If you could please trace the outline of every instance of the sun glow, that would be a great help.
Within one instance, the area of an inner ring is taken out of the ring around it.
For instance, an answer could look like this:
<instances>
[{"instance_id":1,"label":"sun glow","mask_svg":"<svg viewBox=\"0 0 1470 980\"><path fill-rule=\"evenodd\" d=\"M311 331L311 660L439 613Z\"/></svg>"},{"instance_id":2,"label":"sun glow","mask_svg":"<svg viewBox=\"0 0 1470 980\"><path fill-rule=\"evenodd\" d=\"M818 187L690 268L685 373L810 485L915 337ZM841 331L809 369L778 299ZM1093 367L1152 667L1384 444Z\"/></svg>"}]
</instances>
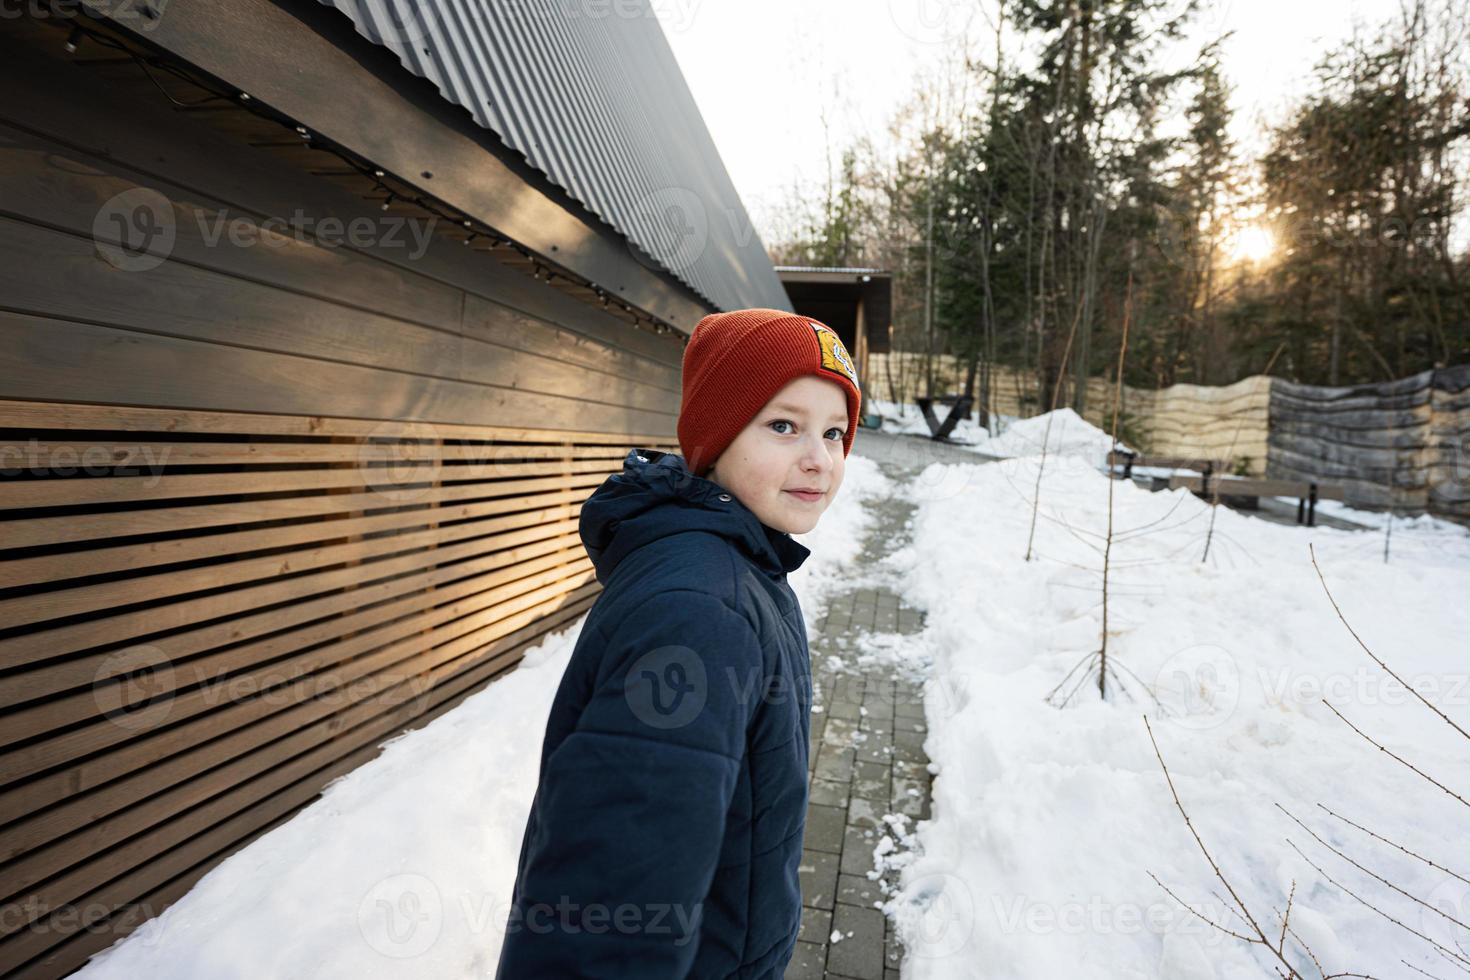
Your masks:
<instances>
[{"instance_id":1,"label":"sun glow","mask_svg":"<svg viewBox=\"0 0 1470 980\"><path fill-rule=\"evenodd\" d=\"M1230 254L1236 262L1260 263L1269 259L1276 250L1275 236L1266 228L1256 225L1247 225L1234 236L1230 243Z\"/></svg>"}]
</instances>

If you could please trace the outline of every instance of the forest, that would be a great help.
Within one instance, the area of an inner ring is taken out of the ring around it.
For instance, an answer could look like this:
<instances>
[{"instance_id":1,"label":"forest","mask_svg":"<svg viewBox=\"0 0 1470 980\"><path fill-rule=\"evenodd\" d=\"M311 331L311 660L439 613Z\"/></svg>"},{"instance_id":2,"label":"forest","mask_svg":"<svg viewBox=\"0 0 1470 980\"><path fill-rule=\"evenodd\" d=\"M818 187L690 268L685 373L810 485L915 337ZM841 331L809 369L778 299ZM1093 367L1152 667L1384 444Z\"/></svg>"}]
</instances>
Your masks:
<instances>
[{"instance_id":1,"label":"forest","mask_svg":"<svg viewBox=\"0 0 1470 980\"><path fill-rule=\"evenodd\" d=\"M895 274L894 350L956 354L967 367L963 386L984 409L995 370L1026 371L1040 389L1083 411L1087 377L1111 376L1117 365L1126 305L1130 324L1124 382L1153 389L1183 382L1216 385L1263 373L1311 384L1344 385L1389 380L1470 361L1470 253L1462 224L1470 126L1470 1L1403 0L1393 18L1357 28L1316 62L1303 93L1261 135L1259 151L1247 152L1230 136L1232 80L1222 57L1223 36L1206 38L1172 64L1163 54L1185 43L1212 0L998 0L986 7L993 47L983 52L956 40L941 77L922 79L882 140L868 135L829 149L825 188L793 199L767 245L778 264L878 267Z\"/></svg>"}]
</instances>

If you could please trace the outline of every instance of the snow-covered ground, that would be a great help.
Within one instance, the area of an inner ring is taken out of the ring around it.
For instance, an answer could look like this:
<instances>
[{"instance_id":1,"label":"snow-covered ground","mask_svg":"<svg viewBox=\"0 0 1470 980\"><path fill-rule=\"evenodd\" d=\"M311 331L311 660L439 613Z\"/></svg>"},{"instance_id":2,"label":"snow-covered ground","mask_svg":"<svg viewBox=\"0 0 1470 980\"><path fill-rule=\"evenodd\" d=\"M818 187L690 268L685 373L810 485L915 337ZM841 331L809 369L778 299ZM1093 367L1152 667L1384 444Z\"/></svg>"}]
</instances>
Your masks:
<instances>
[{"instance_id":1,"label":"snow-covered ground","mask_svg":"<svg viewBox=\"0 0 1470 980\"><path fill-rule=\"evenodd\" d=\"M524 826L535 789L546 716L584 620L580 619L528 651L519 667L424 727L389 740L380 756L327 787L320 799L210 872L174 905L98 956L74 976L89 980L210 980L309 977L314 980L396 978L448 980L493 976L502 942ZM841 491L814 532L798 538L814 552L789 579L811 624L819 621L829 590L841 584L840 566L857 554L869 520L863 501L887 491L888 482L871 460L852 455Z\"/></svg>"},{"instance_id":2,"label":"snow-covered ground","mask_svg":"<svg viewBox=\"0 0 1470 980\"><path fill-rule=\"evenodd\" d=\"M1069 456L1091 461L1098 467L1105 466L1110 443L1108 435L1084 420L1070 408L1063 408L1044 415L1023 419L997 414L992 421L993 432L968 416L960 420L950 437L953 444L988 457L1012 458L1040 454L1044 443L1048 456ZM915 405L873 400L872 405L882 418L884 431L929 436L928 424ZM948 410L947 406L935 406L935 412L942 420Z\"/></svg>"},{"instance_id":3,"label":"snow-covered ground","mask_svg":"<svg viewBox=\"0 0 1470 980\"><path fill-rule=\"evenodd\" d=\"M1216 931L1176 903L1149 874L1212 921L1246 932L1176 807L1143 722L1147 713L1181 801L1228 880L1268 936L1280 934L1279 911L1296 882L1290 923L1328 972L1416 978L1403 959L1434 977L1462 975L1411 928L1464 957L1470 948L1470 883L1434 869L1330 815L1319 804L1461 874L1470 874L1470 810L1360 738L1322 702L1462 796L1470 790L1470 743L1377 668L1338 619L1312 565L1309 544L1343 614L1375 653L1461 725L1470 729L1470 531L1429 517L1396 521L1387 565L1381 532L1284 526L1219 509L1208 562L1201 562L1211 509L1184 490L1156 493L1116 481L1108 628L1113 694L1102 702L1093 677L1059 710L1045 698L1100 646L1102 565L1109 481L1083 458L1064 456L1047 460L1032 562L1025 561L1037 472L1035 457L977 466L931 464L907 491L918 503L912 544L889 558L890 576L928 616L922 634L881 638L883 657L925 672L934 818L912 827L900 819L878 850L884 862L903 869L899 892L887 904L910 948L904 978L1253 978L1273 975L1270 953ZM1434 907L1417 904L1339 857L1291 820L1286 810L1357 862ZM1290 958L1306 978L1322 975L1289 940ZM1325 880L1327 875L1402 923L1398 926Z\"/></svg>"},{"instance_id":4,"label":"snow-covered ground","mask_svg":"<svg viewBox=\"0 0 1470 980\"><path fill-rule=\"evenodd\" d=\"M1405 926L1470 957L1470 932L1354 868L1291 821L1278 804L1363 865L1470 924L1470 884L1423 864L1329 815L1318 804L1470 877L1466 805L1416 776L1359 737L1321 701L1459 794L1470 793L1470 744L1386 677L1339 622L1310 562L1309 543L1344 615L1372 649L1458 722L1469 728L1470 531L1430 517L1395 521L1390 562L1383 562L1383 533L1283 526L1220 508L1207 563L1201 561L1210 509L1187 492L1153 493L1116 481L1108 652L1120 678L1109 702L1085 684L1059 709L1045 697L1097 648L1101 622L1100 570L1109 483L1097 469L1108 440L1074 415L1057 413L1052 436L1078 449L1048 454L1032 562L1024 562L1037 476L1035 419L1011 426L983 451L1015 457L979 466L934 464L905 484L891 485L870 460L851 456L843 492L806 543L814 553L791 580L813 625L833 592L853 586L848 568L869 520L863 502L893 492L917 504L912 541L872 573L928 612L920 634L871 636L853 657L925 681L926 747L936 774L930 821L893 815L876 857L901 875L887 906L909 947L904 978L1253 978L1273 975L1267 952L1220 934L1182 910L1149 875L1219 924L1243 928L1176 808L1143 724L1146 712L1183 804L1235 890L1270 936L1294 880L1291 930L1310 944L1326 971L1418 978L1401 959L1436 977L1462 975ZM381 757L331 785L317 803L210 872L184 899L89 964L82 977L487 977L496 964L548 706L581 626L580 621L528 652L523 665L426 727L390 741ZM1397 926L1324 880L1324 872L1401 922ZM1321 975L1297 953L1304 978Z\"/></svg>"}]
</instances>

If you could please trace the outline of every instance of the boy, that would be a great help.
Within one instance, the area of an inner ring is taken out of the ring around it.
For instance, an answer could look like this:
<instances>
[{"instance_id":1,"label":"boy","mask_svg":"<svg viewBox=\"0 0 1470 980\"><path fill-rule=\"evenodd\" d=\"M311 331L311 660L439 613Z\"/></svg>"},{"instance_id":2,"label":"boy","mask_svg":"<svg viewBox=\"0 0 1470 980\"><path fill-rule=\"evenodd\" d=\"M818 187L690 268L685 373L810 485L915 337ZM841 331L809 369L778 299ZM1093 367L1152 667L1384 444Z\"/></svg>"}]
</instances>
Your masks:
<instances>
[{"instance_id":1,"label":"boy","mask_svg":"<svg viewBox=\"0 0 1470 980\"><path fill-rule=\"evenodd\" d=\"M807 800L810 670L804 619L786 578L811 552L788 535L812 529L839 489L859 418L860 393L851 359L835 333L819 322L777 310L755 309L708 315L698 323L685 351L678 435L682 455L637 448L583 505L579 532L604 589L588 615L551 708L497 976L503 980L563 980L574 977L685 978L780 978L793 952L800 920L799 868Z\"/></svg>"}]
</instances>

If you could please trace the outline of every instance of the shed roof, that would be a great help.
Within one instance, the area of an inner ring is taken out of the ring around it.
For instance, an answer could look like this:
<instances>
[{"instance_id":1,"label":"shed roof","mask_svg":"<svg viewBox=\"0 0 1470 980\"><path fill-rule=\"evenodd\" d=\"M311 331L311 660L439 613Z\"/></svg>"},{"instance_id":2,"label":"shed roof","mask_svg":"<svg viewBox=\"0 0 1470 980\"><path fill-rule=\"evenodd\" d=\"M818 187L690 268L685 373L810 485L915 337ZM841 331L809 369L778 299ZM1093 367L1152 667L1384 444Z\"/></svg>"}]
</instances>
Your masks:
<instances>
[{"instance_id":1,"label":"shed roof","mask_svg":"<svg viewBox=\"0 0 1470 980\"><path fill-rule=\"evenodd\" d=\"M318 0L348 15L361 35L393 52L406 68L433 83L445 99L456 104L643 252L639 259L667 270L717 310L757 306L788 310L792 307L721 159L648 0L514 0Z\"/></svg>"}]
</instances>

